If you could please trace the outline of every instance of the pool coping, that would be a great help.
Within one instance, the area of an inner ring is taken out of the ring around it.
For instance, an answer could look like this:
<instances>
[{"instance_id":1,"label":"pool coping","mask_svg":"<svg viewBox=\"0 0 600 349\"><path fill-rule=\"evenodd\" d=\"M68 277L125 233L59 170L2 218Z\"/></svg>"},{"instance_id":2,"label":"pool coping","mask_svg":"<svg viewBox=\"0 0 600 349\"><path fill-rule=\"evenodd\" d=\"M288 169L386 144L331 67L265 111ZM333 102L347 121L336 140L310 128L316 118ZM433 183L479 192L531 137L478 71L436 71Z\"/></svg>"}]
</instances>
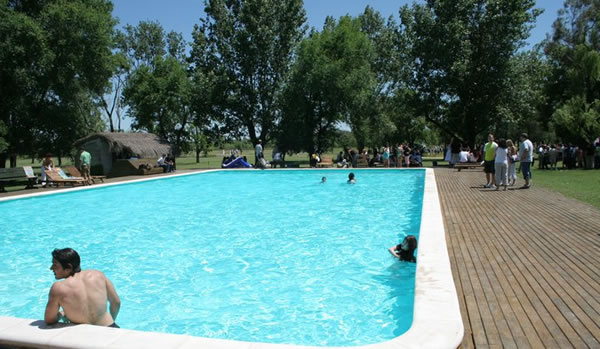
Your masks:
<instances>
[{"instance_id":1,"label":"pool coping","mask_svg":"<svg viewBox=\"0 0 600 349\"><path fill-rule=\"evenodd\" d=\"M445 232L434 171L430 168L425 168L425 180L416 274L413 322L409 330L396 338L383 342L369 345L348 347L325 347L334 348L390 349L395 348L456 348L462 341L464 329L446 245ZM315 349L323 347L238 341L234 340L216 339L183 335L110 328L90 325L63 325L46 326L43 320L38 320L9 317L0 317L0 345L34 348L76 348L80 349L97 348L188 348L251 349ZM101 184L90 187L81 187L49 192L21 195L0 199L4 201L82 190L190 175L196 175L200 172L193 172L166 176L147 178L123 182ZM390 169L317 169L336 171L388 170ZM306 169L291 169L291 171L306 171ZM202 171L208 172L223 171L219 170Z\"/></svg>"}]
</instances>

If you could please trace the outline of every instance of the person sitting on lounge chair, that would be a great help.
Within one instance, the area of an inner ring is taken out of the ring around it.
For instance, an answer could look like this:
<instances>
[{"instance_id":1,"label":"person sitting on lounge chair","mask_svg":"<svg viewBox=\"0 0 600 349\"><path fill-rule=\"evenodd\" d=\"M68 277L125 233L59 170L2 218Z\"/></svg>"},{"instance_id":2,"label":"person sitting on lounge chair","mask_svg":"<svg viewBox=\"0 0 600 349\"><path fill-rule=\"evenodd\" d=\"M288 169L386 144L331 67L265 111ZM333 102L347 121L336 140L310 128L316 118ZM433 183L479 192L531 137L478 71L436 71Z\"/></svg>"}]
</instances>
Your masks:
<instances>
[{"instance_id":1,"label":"person sitting on lounge chair","mask_svg":"<svg viewBox=\"0 0 600 349\"><path fill-rule=\"evenodd\" d=\"M394 247L389 248L389 252L395 257L403 261L412 262L416 262L416 259L414 255L414 251L417 247L417 241L415 235L409 235L404 238L401 244L397 245Z\"/></svg>"}]
</instances>

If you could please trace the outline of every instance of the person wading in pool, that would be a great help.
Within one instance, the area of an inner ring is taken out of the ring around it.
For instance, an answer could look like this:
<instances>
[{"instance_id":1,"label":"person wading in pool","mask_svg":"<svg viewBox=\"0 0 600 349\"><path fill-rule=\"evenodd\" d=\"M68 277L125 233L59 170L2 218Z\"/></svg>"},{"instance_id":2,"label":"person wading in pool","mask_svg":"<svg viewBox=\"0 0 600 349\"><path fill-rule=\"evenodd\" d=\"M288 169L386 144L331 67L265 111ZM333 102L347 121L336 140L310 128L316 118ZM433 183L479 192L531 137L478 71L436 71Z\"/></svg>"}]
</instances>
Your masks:
<instances>
[{"instance_id":1,"label":"person wading in pool","mask_svg":"<svg viewBox=\"0 0 600 349\"><path fill-rule=\"evenodd\" d=\"M51 268L57 280L65 279L55 282L51 287L45 312L44 321L48 324L54 324L63 318L66 322L113 327L120 327L115 323L120 307L120 299L111 281L100 270L80 270L80 258L77 252L69 247L64 249L55 249L52 253L52 264ZM107 310L107 302L110 302L110 314ZM58 311L62 307L62 311Z\"/></svg>"},{"instance_id":2,"label":"person wading in pool","mask_svg":"<svg viewBox=\"0 0 600 349\"><path fill-rule=\"evenodd\" d=\"M414 251L417 247L417 238L413 235L409 235L404 238L401 244L397 245L394 247L389 248L389 252L395 257L403 261L411 262L415 263L416 259L414 256Z\"/></svg>"}]
</instances>

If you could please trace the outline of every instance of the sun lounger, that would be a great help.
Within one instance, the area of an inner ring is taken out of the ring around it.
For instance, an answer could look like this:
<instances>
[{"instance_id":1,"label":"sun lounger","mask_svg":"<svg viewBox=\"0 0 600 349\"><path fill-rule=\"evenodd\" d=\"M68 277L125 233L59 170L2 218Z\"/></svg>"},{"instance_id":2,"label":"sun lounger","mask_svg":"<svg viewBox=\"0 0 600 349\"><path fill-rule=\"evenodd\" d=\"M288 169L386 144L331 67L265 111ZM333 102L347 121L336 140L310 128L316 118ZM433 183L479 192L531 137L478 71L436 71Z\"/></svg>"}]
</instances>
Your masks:
<instances>
[{"instance_id":1,"label":"sun lounger","mask_svg":"<svg viewBox=\"0 0 600 349\"><path fill-rule=\"evenodd\" d=\"M80 172L75 166L69 165L70 166L66 166L65 169L71 176L75 177L79 177L83 178L82 174ZM96 180L100 180L103 183L106 176L90 176L93 183L96 183Z\"/></svg>"},{"instance_id":2,"label":"sun lounger","mask_svg":"<svg viewBox=\"0 0 600 349\"><path fill-rule=\"evenodd\" d=\"M65 174L63 179L60 172L62 171L59 167L54 169L46 171L46 175L52 184L54 184L58 186L68 184L74 186L78 184L82 185L86 185L86 180L82 178L74 177L69 177Z\"/></svg>"}]
</instances>

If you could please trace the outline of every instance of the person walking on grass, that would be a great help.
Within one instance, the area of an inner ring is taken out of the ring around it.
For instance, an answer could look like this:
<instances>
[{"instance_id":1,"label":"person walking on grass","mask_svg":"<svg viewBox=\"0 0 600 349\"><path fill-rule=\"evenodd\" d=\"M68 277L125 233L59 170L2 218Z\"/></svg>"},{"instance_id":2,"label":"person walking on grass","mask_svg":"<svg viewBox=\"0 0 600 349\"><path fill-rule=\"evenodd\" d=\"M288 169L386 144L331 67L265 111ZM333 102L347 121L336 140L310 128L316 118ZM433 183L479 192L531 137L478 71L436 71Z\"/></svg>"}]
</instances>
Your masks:
<instances>
[{"instance_id":1,"label":"person walking on grass","mask_svg":"<svg viewBox=\"0 0 600 349\"><path fill-rule=\"evenodd\" d=\"M533 161L533 152L534 150L532 142L529 139L527 133L522 133L520 137L521 142L521 146L519 149L519 159L521 163L521 169L525 182L525 184L520 188L526 189L530 188L531 184L531 164Z\"/></svg>"},{"instance_id":2,"label":"person walking on grass","mask_svg":"<svg viewBox=\"0 0 600 349\"><path fill-rule=\"evenodd\" d=\"M486 175L487 184L483 187L490 188L495 188L495 164L494 164L496 149L498 148L498 144L494 142L494 135L490 133L488 136L488 142L484 146L484 171Z\"/></svg>"}]
</instances>

